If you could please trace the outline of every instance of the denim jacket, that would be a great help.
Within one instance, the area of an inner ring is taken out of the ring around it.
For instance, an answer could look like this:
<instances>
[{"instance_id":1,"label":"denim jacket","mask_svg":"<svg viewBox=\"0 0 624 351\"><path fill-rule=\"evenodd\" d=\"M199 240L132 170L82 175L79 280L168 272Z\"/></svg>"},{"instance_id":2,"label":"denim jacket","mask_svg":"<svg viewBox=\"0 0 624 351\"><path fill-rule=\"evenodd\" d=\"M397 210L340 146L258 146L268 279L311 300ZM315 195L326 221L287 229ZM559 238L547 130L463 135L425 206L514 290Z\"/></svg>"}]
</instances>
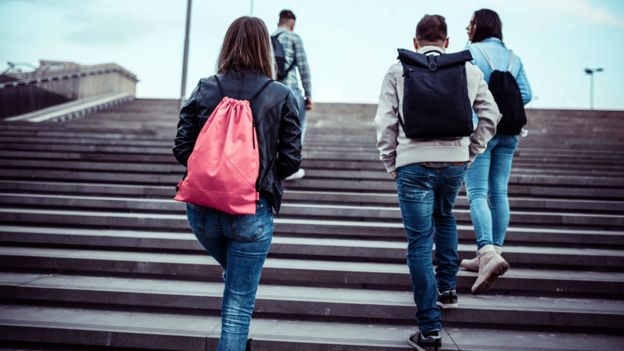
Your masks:
<instances>
[{"instance_id":1,"label":"denim jacket","mask_svg":"<svg viewBox=\"0 0 624 351\"><path fill-rule=\"evenodd\" d=\"M494 37L490 37L480 42L467 45L467 49L471 52L473 59L472 63L479 67L484 74L485 81L489 82L490 76L493 70L497 69L503 71L510 71L515 78L518 84L525 105L531 101L532 97L532 93L530 85L528 81L520 58L507 48L501 40ZM488 58L494 67L493 69L488 62ZM512 59L511 66L509 68Z\"/></svg>"}]
</instances>

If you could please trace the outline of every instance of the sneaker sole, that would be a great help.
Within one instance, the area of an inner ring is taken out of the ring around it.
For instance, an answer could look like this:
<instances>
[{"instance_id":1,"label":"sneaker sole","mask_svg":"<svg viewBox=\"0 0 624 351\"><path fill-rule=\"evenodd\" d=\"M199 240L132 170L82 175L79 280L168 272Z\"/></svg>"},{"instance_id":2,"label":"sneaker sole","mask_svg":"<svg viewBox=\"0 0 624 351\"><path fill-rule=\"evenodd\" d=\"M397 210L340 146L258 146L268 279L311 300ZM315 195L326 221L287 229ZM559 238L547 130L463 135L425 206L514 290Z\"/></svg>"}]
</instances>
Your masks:
<instances>
[{"instance_id":1,"label":"sneaker sole","mask_svg":"<svg viewBox=\"0 0 624 351\"><path fill-rule=\"evenodd\" d=\"M436 305L441 308L444 309L454 309L459 307L458 303L446 304L438 302L436 302Z\"/></svg>"},{"instance_id":2,"label":"sneaker sole","mask_svg":"<svg viewBox=\"0 0 624 351\"><path fill-rule=\"evenodd\" d=\"M481 285L477 286L472 292L474 294L480 294L487 291L491 289L496 279L500 276L502 276L509 270L510 266L508 262L503 262L497 266L484 281Z\"/></svg>"},{"instance_id":3,"label":"sneaker sole","mask_svg":"<svg viewBox=\"0 0 624 351\"><path fill-rule=\"evenodd\" d=\"M437 351L441 349L441 346L436 348L437 347L432 347L428 350L425 348L423 348L418 345L410 339L408 339L408 341L409 345L415 348L416 350L421 351L431 351L432 349Z\"/></svg>"}]
</instances>

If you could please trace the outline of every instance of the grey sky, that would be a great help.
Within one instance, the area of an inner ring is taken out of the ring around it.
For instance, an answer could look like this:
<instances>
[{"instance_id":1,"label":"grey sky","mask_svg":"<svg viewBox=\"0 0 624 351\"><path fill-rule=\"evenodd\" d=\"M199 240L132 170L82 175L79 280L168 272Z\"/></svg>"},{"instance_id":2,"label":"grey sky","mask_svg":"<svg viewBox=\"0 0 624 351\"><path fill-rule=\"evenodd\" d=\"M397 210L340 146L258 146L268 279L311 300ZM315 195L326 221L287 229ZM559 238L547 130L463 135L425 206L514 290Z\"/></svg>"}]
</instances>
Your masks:
<instances>
[{"instance_id":1,"label":"grey sky","mask_svg":"<svg viewBox=\"0 0 624 351\"><path fill-rule=\"evenodd\" d=\"M448 18L451 52L463 49L467 41L465 28L473 11L483 7L493 8L502 16L505 43L522 58L536 97L531 107L587 108L589 100L589 80L582 70L586 67L604 66L606 72L596 75L596 107L607 109L624 109L624 94L622 90L624 71L624 0L526 0L522 1L492 0L473 1L455 0L434 3L420 0L356 1L317 0L281 1L255 0L255 15L265 20L271 32L275 27L278 12L283 8L291 8L298 17L296 30L303 38L312 70L313 96L315 101L354 102L376 102L383 74L395 60L397 47L410 48L415 25L422 15L437 13ZM88 64L116 62L137 74L140 79L138 96L176 98L179 94L185 9L186 0L0 0L0 64L5 65L6 61L37 63L38 59L68 60ZM218 1L194 0L190 57L188 93L200 78L213 74L216 59L225 30L236 17L249 14L249 0Z\"/></svg>"}]
</instances>

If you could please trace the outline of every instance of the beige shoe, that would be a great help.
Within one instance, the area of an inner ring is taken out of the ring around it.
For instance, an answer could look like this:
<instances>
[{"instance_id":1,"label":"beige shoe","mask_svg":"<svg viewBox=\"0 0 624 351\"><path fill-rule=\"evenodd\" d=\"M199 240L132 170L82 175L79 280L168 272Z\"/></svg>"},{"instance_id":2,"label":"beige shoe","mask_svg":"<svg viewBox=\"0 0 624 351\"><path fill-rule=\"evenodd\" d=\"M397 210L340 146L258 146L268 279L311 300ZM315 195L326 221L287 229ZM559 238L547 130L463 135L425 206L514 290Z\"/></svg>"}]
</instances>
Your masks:
<instances>
[{"instance_id":1,"label":"beige shoe","mask_svg":"<svg viewBox=\"0 0 624 351\"><path fill-rule=\"evenodd\" d=\"M462 259L460 262L460 267L461 267L469 271L471 271L478 272L479 268L479 259L478 254L477 256L471 259Z\"/></svg>"},{"instance_id":2,"label":"beige shoe","mask_svg":"<svg viewBox=\"0 0 624 351\"><path fill-rule=\"evenodd\" d=\"M494 247L495 251L499 254L498 255L502 256L503 252L503 248L499 246L494 245Z\"/></svg>"},{"instance_id":3,"label":"beige shoe","mask_svg":"<svg viewBox=\"0 0 624 351\"><path fill-rule=\"evenodd\" d=\"M478 277L471 289L472 294L480 294L490 289L496 279L500 276L504 275L505 273L510 267L509 263L504 260L496 251L493 245L486 245L480 249L478 253L479 259L479 272Z\"/></svg>"}]
</instances>

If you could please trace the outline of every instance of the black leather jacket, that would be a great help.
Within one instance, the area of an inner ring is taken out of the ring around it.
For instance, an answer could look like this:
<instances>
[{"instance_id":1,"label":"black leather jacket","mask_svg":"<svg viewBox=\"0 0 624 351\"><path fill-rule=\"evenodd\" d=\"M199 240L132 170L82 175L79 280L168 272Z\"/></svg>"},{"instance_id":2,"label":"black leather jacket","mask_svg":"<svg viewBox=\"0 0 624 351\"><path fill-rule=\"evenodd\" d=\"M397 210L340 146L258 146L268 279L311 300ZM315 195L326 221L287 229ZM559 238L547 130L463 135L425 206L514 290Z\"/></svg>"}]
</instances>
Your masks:
<instances>
[{"instance_id":1,"label":"black leather jacket","mask_svg":"<svg viewBox=\"0 0 624 351\"><path fill-rule=\"evenodd\" d=\"M257 191L268 197L275 211L279 212L283 190L281 181L298 170L301 160L301 132L296 99L287 86L277 82L272 82L251 103L252 114L255 121L259 147L260 161L259 175L256 184ZM201 79L184 106L181 108L173 152L179 163L185 166L195 144L196 138L212 112L223 98L214 76ZM248 100L259 91L268 78L255 72L219 74L218 76L224 91L231 98Z\"/></svg>"}]
</instances>

